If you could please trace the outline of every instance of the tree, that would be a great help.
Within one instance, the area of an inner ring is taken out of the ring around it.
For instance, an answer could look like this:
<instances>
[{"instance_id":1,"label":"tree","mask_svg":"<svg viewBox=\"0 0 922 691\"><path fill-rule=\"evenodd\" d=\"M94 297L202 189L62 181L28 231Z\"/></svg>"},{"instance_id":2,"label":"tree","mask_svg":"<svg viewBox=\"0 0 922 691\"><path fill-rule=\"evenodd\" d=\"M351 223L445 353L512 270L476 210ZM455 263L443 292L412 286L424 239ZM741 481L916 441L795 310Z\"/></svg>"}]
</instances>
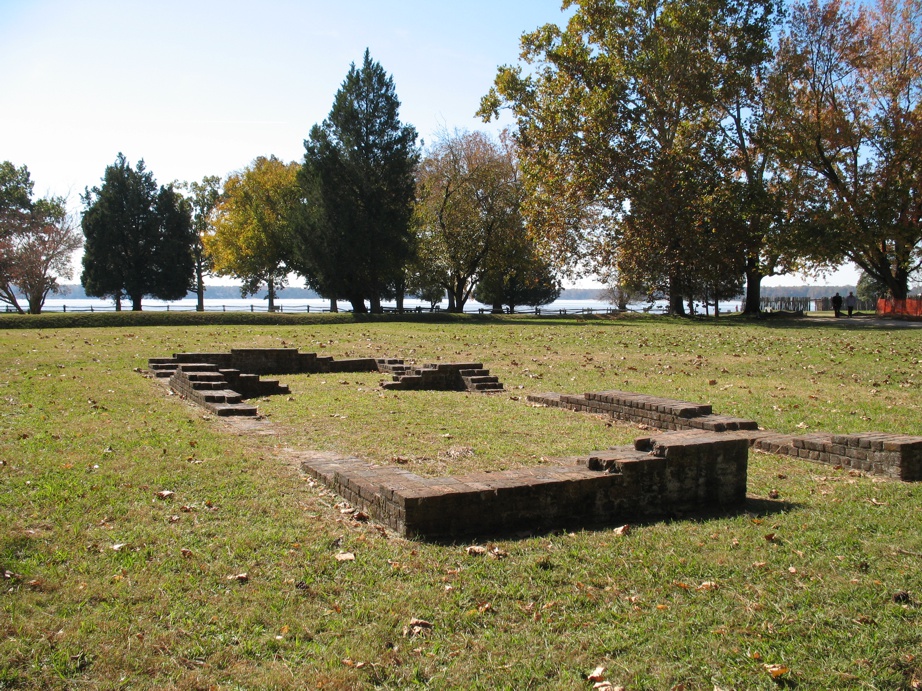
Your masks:
<instances>
[{"instance_id":1,"label":"tree","mask_svg":"<svg viewBox=\"0 0 922 691\"><path fill-rule=\"evenodd\" d=\"M72 254L82 246L82 240L66 210L64 198L32 199L33 184L26 166L17 169L7 161L0 165L0 301L12 305L20 314L25 312L18 300L18 295L24 296L30 313L39 314L49 293L59 292L58 278L71 278L73 271L71 263Z\"/></svg>"},{"instance_id":2,"label":"tree","mask_svg":"<svg viewBox=\"0 0 922 691\"><path fill-rule=\"evenodd\" d=\"M381 299L389 294L401 293L404 286L405 268L413 254L413 242L410 226L414 196L414 173L419 159L415 129L399 121L399 103L392 80L366 50L361 69L352 65L335 99L327 119L312 128L306 141L301 180L308 203L299 228L297 269L318 292L330 298L346 297L357 313L367 311L365 300L369 301L373 312L381 312Z\"/></svg>"},{"instance_id":3,"label":"tree","mask_svg":"<svg viewBox=\"0 0 922 691\"><path fill-rule=\"evenodd\" d=\"M449 296L449 310L461 312L492 252L506 242L506 236L522 231L520 209L522 186L518 174L513 143L505 135L499 143L480 132L456 132L452 134L444 133L423 159L417 177L417 199L415 222L420 263L435 276Z\"/></svg>"},{"instance_id":4,"label":"tree","mask_svg":"<svg viewBox=\"0 0 922 691\"><path fill-rule=\"evenodd\" d=\"M141 310L143 296L149 296L163 300L174 300L184 297L191 285L194 267L191 249L195 241L189 206L172 185L158 188L152 173L147 170L142 159L133 170L120 152L115 162L106 168L101 186L88 189L82 197L85 207L82 226L86 240L81 280L87 295L95 297L113 297L120 311L122 296L128 296L134 311Z\"/></svg>"},{"instance_id":5,"label":"tree","mask_svg":"<svg viewBox=\"0 0 922 691\"><path fill-rule=\"evenodd\" d=\"M195 270L195 288L197 296L197 305L196 310L200 312L204 311L204 294L205 290L204 279L213 269L213 260L205 250L205 238L213 232L214 216L219 203L222 198L222 188L220 176L205 176L201 182L184 183L177 186L191 193L189 199L192 210L192 226L196 236L196 240L192 248Z\"/></svg>"},{"instance_id":6,"label":"tree","mask_svg":"<svg viewBox=\"0 0 922 691\"><path fill-rule=\"evenodd\" d=\"M579 0L565 5L577 7L565 30L549 25L522 37L522 56L532 73L526 74L522 67L501 67L491 92L482 101L480 113L489 119L502 107L510 107L519 125L518 140L528 198L525 212L541 236L546 237L561 267L572 273L587 265L597 271L609 268L598 264L597 257L614 256L618 271L628 279L668 291L672 311L684 312L682 298L690 286L694 242L688 241L691 233L704 231L710 211L693 217L701 198L725 201L729 195L710 193L714 181L701 173L711 168L723 174L729 170L721 136L719 99L729 101L732 90L742 88L739 77L765 60L772 22L773 0L653 0ZM709 244L715 252L726 246L721 240Z\"/></svg>"},{"instance_id":7,"label":"tree","mask_svg":"<svg viewBox=\"0 0 922 691\"><path fill-rule=\"evenodd\" d=\"M888 297L890 291L888 287L873 279L869 274L862 272L857 283L856 290L856 295L859 300L876 303L880 298Z\"/></svg>"},{"instance_id":8,"label":"tree","mask_svg":"<svg viewBox=\"0 0 922 691\"><path fill-rule=\"evenodd\" d=\"M541 255L532 239L524 232L508 235L502 245L491 252L489 262L484 268L475 290L475 299L484 304L492 304L494 312L502 312L502 306L506 305L512 314L517 306L524 305L535 307L553 302L560 296L561 284L551 263Z\"/></svg>"},{"instance_id":9,"label":"tree","mask_svg":"<svg viewBox=\"0 0 922 691\"><path fill-rule=\"evenodd\" d=\"M814 193L804 204L803 223L818 240L811 258L819 265L835 265L848 258L870 277L885 286L896 300L906 298L911 274L922 266L922 42L922 0L878 0L873 8L854 8L835 0L794 5L790 29L782 39L780 54L783 81L776 97L779 119L774 140L791 187Z\"/></svg>"},{"instance_id":10,"label":"tree","mask_svg":"<svg viewBox=\"0 0 922 691\"><path fill-rule=\"evenodd\" d=\"M264 283L267 287L269 311L274 311L276 291L285 286L291 253L292 227L301 202L300 188L297 181L299 166L294 162L287 164L272 156L257 158L247 169L229 176L224 186L223 198L215 210L214 233L204 238L205 248L213 263L213 271L218 275L232 276L243 281L241 292L243 296L255 294Z\"/></svg>"},{"instance_id":11,"label":"tree","mask_svg":"<svg viewBox=\"0 0 922 691\"><path fill-rule=\"evenodd\" d=\"M31 210L33 185L27 166L15 167L10 161L5 161L0 164L0 285L12 286L14 272L16 268L15 253L15 239L27 221ZM4 294L3 301L13 305L19 312L23 311L18 305L15 294L11 289L8 296Z\"/></svg>"}]
</instances>

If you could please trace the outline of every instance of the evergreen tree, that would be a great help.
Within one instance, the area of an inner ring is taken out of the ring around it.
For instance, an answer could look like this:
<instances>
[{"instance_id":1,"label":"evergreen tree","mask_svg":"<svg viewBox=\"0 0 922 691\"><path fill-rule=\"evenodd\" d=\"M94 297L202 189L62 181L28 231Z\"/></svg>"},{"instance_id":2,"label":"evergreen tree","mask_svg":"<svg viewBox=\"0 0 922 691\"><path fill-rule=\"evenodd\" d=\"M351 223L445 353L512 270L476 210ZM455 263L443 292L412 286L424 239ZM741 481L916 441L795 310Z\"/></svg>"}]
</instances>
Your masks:
<instances>
[{"instance_id":1,"label":"evergreen tree","mask_svg":"<svg viewBox=\"0 0 922 691\"><path fill-rule=\"evenodd\" d=\"M410 224L414 194L414 172L419 159L414 128L399 121L399 104L392 79L366 50L361 68L351 66L326 120L311 129L301 172L301 181L308 204L299 225L296 268L318 292L330 298L344 297L351 302L356 313L366 311L365 300L370 302L372 311L380 311L381 298L402 290L405 266L412 257L413 245Z\"/></svg>"},{"instance_id":2,"label":"evergreen tree","mask_svg":"<svg viewBox=\"0 0 922 691\"><path fill-rule=\"evenodd\" d=\"M81 282L88 296L115 298L117 310L121 308L121 297L128 297L132 303L132 310L139 311L144 296L165 300L174 300L184 297L192 284L194 263L191 249L195 241L189 205L172 186L158 188L152 173L146 169L142 159L133 170L121 152L114 163L106 168L101 186L86 191L82 198L85 205L82 227L86 239Z\"/></svg>"},{"instance_id":3,"label":"evergreen tree","mask_svg":"<svg viewBox=\"0 0 922 691\"><path fill-rule=\"evenodd\" d=\"M535 307L553 302L560 296L561 285L551 262L540 255L534 242L523 230L508 236L502 246L494 251L474 291L475 299L480 303L493 305L493 312L502 312L502 306L506 305L512 314L517 306L525 305Z\"/></svg>"}]
</instances>

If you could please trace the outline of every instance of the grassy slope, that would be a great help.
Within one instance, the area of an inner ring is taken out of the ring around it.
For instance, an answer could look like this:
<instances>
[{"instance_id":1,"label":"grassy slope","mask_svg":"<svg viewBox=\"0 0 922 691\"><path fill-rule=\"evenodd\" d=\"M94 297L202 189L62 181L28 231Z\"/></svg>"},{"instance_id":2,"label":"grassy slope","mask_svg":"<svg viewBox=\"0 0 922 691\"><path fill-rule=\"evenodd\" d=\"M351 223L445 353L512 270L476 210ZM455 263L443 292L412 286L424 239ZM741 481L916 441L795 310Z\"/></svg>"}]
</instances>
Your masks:
<instances>
[{"instance_id":1,"label":"grassy slope","mask_svg":"<svg viewBox=\"0 0 922 691\"><path fill-rule=\"evenodd\" d=\"M0 688L278 688L327 687L590 688L585 675L599 664L626 688L774 688L764 664L784 664L791 670L778 681L801 688L905 688L922 676L922 535L922 489L765 455L751 455L747 513L636 525L626 537L602 529L500 540L503 559L470 557L461 545L434 545L391 538L340 513L336 499L303 479L282 452L290 447L340 450L387 463L396 455L420 473L439 473L537 463L543 458L627 442L639 431L587 416L526 406L526 393L620 388L713 403L715 411L751 417L776 430L890 430L920 434L920 350L917 332L876 330L639 319L623 321L463 321L453 324L364 323L86 328L0 331L0 571L9 571L0 600ZM448 393L382 393L374 375L287 376L293 395L259 402L275 426L270 436L239 436L134 371L150 356L244 345L298 347L338 356L379 354L427 361L479 359L505 382L508 394L490 398ZM402 635L412 616L432 621L433 629L415 637ZM336 561L340 552L353 552L356 561ZM899 591L911 592L910 602L893 601Z\"/></svg>"}]
</instances>

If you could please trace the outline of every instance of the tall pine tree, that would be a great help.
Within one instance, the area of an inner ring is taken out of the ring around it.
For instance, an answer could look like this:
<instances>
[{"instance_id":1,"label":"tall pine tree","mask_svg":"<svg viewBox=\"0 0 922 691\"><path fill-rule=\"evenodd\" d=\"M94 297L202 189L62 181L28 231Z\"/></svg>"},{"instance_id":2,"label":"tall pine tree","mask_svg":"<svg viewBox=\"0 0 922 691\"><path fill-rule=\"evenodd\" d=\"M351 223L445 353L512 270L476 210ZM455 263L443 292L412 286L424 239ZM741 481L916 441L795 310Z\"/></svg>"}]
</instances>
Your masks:
<instances>
[{"instance_id":1,"label":"tall pine tree","mask_svg":"<svg viewBox=\"0 0 922 691\"><path fill-rule=\"evenodd\" d=\"M414 174L419 158L416 129L399 120L399 103L392 79L366 50L361 69L352 64L325 122L313 127L305 144L306 153L300 177L308 203L297 234L298 256L296 268L324 297L349 299L355 312L367 311L365 300L369 301L372 312L380 311L382 298L402 294L404 269L412 255L413 245L410 224L414 194Z\"/></svg>"}]
</instances>

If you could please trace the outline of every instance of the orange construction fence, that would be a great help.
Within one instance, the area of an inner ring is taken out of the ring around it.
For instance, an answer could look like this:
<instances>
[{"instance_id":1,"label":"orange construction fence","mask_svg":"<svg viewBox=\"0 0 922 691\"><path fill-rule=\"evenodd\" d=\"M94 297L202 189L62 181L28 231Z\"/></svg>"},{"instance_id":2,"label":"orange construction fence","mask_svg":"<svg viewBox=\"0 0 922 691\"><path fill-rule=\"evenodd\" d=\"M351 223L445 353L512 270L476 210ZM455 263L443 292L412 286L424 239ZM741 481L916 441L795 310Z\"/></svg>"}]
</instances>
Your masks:
<instances>
[{"instance_id":1,"label":"orange construction fence","mask_svg":"<svg viewBox=\"0 0 922 691\"><path fill-rule=\"evenodd\" d=\"M922 318L922 297L913 297L901 300L897 300L882 298L878 300L876 312L878 316Z\"/></svg>"}]
</instances>

